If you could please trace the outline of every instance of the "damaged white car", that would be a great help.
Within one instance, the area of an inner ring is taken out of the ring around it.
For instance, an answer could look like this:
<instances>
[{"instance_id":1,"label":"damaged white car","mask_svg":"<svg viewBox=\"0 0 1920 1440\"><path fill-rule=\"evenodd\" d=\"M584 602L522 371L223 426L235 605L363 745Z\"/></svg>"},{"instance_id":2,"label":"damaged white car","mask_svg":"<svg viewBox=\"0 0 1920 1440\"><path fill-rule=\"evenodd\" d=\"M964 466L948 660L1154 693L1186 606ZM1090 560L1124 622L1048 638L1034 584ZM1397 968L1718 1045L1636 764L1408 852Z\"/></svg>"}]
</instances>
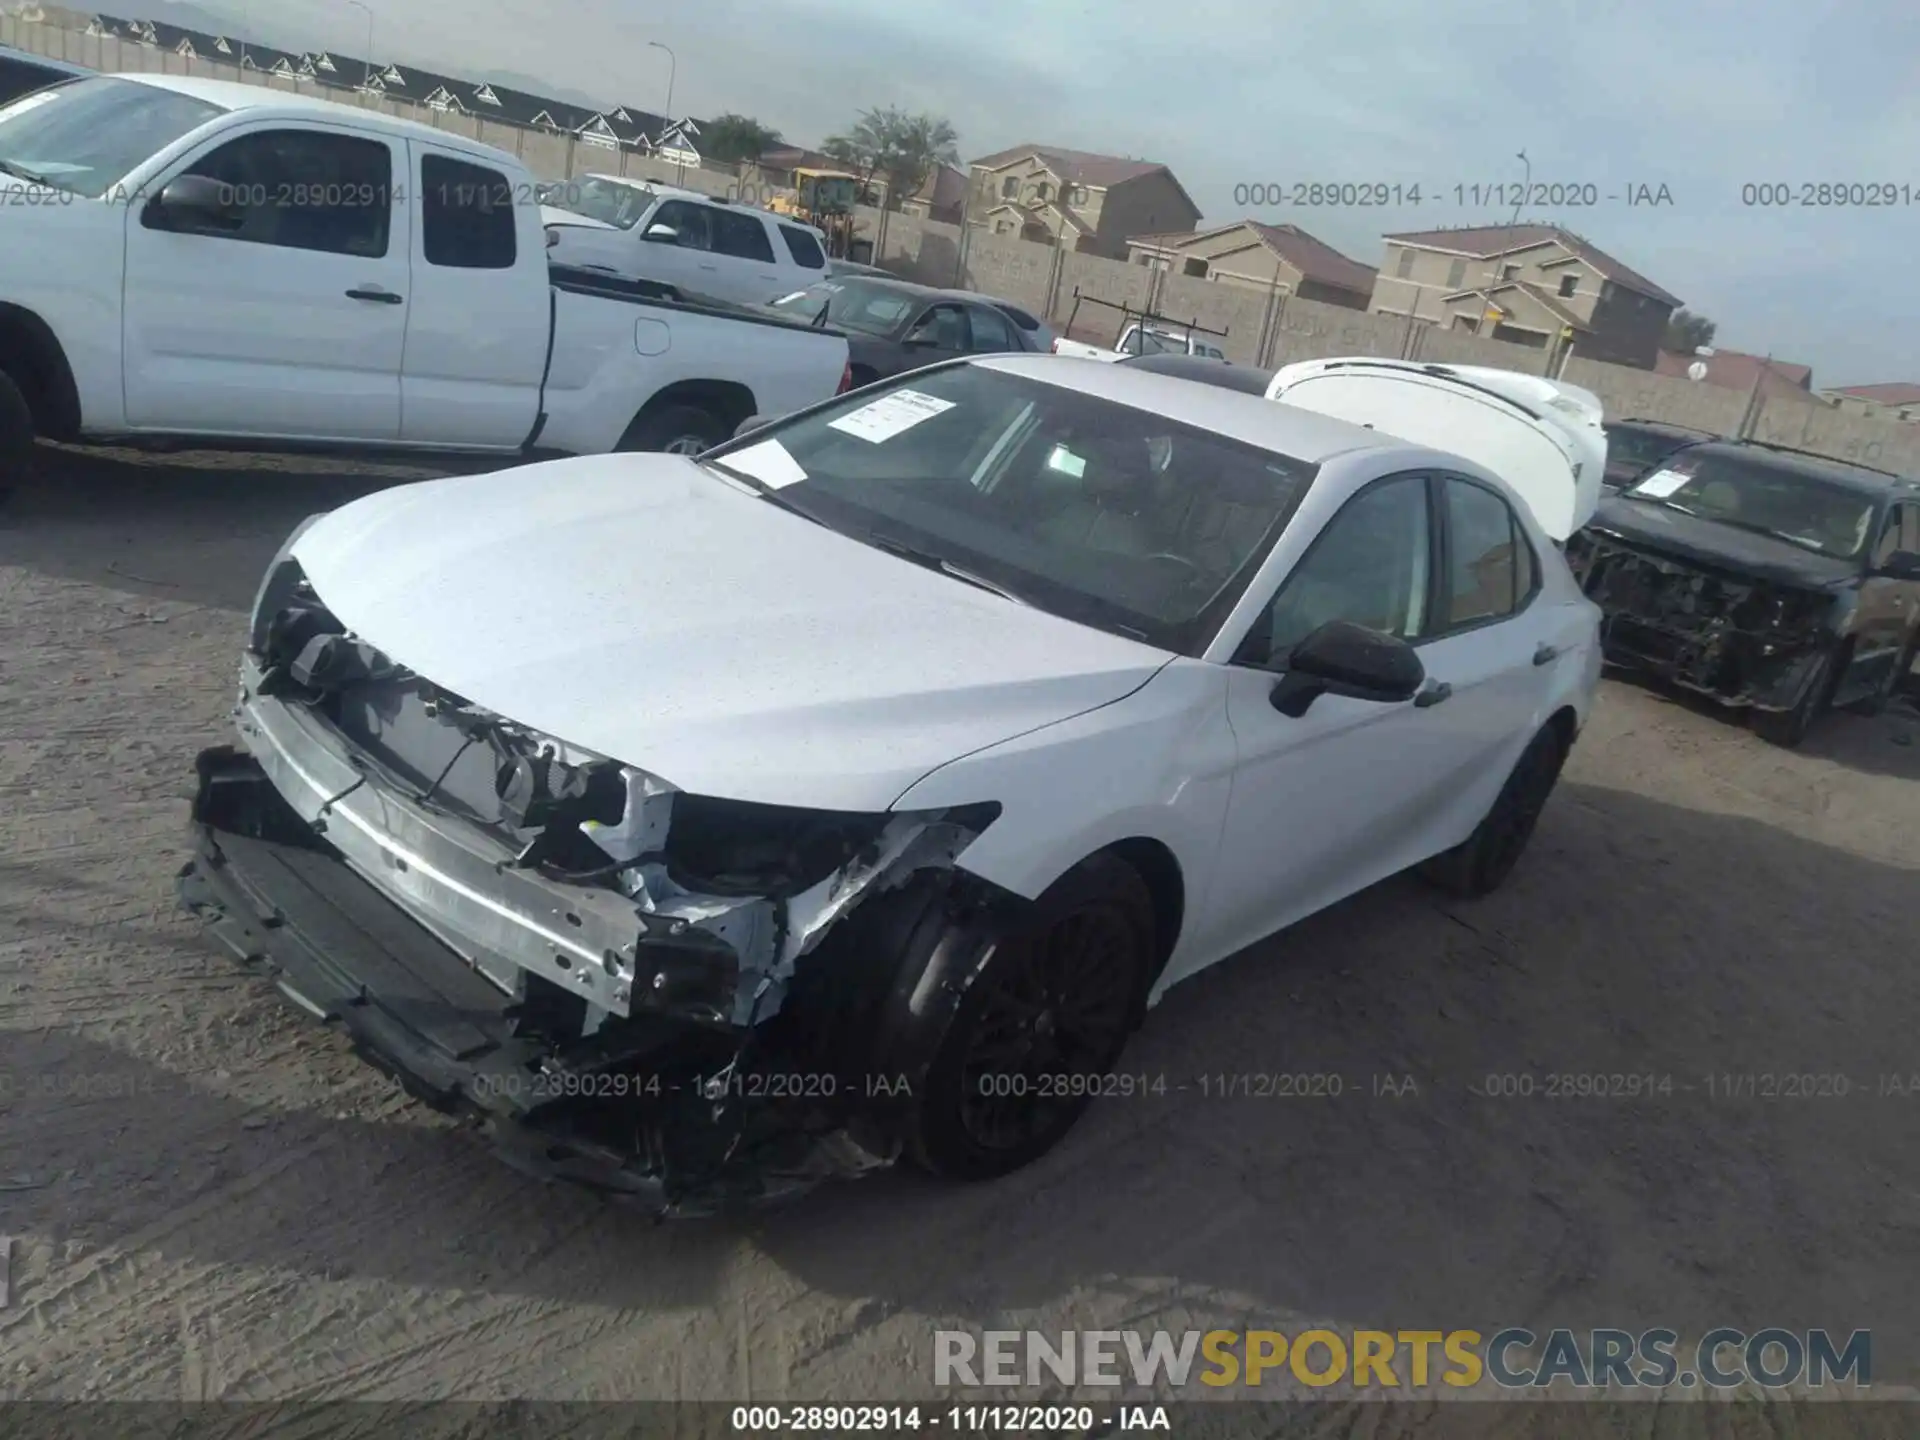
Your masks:
<instances>
[{"instance_id":1,"label":"damaged white car","mask_svg":"<svg viewBox=\"0 0 1920 1440\"><path fill-rule=\"evenodd\" d=\"M527 1169L684 1214L768 1197L907 1157L952 1178L1000 1175L1051 1148L1109 1082L1128 1035L1167 987L1292 922L1411 865L1465 894L1492 889L1514 866L1589 709L1598 677L1597 614L1525 502L1499 476L1444 451L1262 398L1094 362L998 356L932 367L775 421L704 454L585 458L387 489L301 526L262 581L242 666L237 747L204 752L182 897L224 943L430 1103L485 1121L504 1153Z\"/></svg>"}]
</instances>

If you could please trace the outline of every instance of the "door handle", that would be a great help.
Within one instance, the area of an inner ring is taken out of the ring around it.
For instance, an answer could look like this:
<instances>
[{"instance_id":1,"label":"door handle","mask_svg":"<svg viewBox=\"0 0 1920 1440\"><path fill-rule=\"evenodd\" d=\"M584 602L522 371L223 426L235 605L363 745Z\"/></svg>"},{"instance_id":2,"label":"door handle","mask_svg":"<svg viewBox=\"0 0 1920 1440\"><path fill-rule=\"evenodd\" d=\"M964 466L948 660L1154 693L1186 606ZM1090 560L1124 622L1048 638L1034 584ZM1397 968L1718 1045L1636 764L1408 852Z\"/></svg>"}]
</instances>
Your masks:
<instances>
[{"instance_id":1,"label":"door handle","mask_svg":"<svg viewBox=\"0 0 1920 1440\"><path fill-rule=\"evenodd\" d=\"M1532 658L1532 664L1537 667L1547 665L1557 658L1560 653L1558 648L1550 644L1542 643L1536 649Z\"/></svg>"},{"instance_id":2,"label":"door handle","mask_svg":"<svg viewBox=\"0 0 1920 1440\"><path fill-rule=\"evenodd\" d=\"M1450 698L1452 691L1451 684L1444 682L1437 682L1428 686L1415 695L1413 703L1416 708L1428 708L1441 703Z\"/></svg>"},{"instance_id":3,"label":"door handle","mask_svg":"<svg viewBox=\"0 0 1920 1440\"><path fill-rule=\"evenodd\" d=\"M403 300L402 295L374 286L363 286L348 290L344 293L350 298L388 304L400 304Z\"/></svg>"}]
</instances>

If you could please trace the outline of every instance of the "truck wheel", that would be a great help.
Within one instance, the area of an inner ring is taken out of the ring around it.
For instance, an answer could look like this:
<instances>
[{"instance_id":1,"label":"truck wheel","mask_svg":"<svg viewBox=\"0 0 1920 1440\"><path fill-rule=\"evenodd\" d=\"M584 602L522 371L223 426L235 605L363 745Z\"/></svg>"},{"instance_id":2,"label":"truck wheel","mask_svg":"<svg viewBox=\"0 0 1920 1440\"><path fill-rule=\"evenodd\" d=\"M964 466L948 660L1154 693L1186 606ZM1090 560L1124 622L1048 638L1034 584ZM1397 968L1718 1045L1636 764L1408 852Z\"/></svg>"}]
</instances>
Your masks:
<instances>
[{"instance_id":1,"label":"truck wheel","mask_svg":"<svg viewBox=\"0 0 1920 1440\"><path fill-rule=\"evenodd\" d=\"M1116 857L1099 855L1072 869L1037 901L1028 924L997 941L985 963L972 974L935 1052L906 1140L906 1151L922 1169L953 1180L981 1180L1004 1175L1037 1159L1064 1137L1090 1103L1137 1023L1156 960L1156 925L1152 897L1137 871Z\"/></svg>"},{"instance_id":2,"label":"truck wheel","mask_svg":"<svg viewBox=\"0 0 1920 1440\"><path fill-rule=\"evenodd\" d=\"M29 473L35 454L35 431L30 407L15 381L5 371L0 371L0 484L8 484L23 478Z\"/></svg>"},{"instance_id":3,"label":"truck wheel","mask_svg":"<svg viewBox=\"0 0 1920 1440\"><path fill-rule=\"evenodd\" d=\"M660 452L688 455L696 455L728 438L729 429L720 417L697 406L674 404L638 416L616 447L620 452Z\"/></svg>"},{"instance_id":4,"label":"truck wheel","mask_svg":"<svg viewBox=\"0 0 1920 1440\"><path fill-rule=\"evenodd\" d=\"M1887 676L1871 695L1847 707L1852 713L1870 717L1882 714L1894 698L1901 693L1910 673L1915 658L1916 646L1920 644L1920 632L1916 630L1896 656Z\"/></svg>"},{"instance_id":5,"label":"truck wheel","mask_svg":"<svg viewBox=\"0 0 1920 1440\"><path fill-rule=\"evenodd\" d=\"M1806 738L1814 722L1827 707L1839 675L1833 652L1828 651L1821 654L1800 695L1792 707L1784 711L1753 711L1749 725L1753 733L1766 742L1785 749L1797 748Z\"/></svg>"}]
</instances>

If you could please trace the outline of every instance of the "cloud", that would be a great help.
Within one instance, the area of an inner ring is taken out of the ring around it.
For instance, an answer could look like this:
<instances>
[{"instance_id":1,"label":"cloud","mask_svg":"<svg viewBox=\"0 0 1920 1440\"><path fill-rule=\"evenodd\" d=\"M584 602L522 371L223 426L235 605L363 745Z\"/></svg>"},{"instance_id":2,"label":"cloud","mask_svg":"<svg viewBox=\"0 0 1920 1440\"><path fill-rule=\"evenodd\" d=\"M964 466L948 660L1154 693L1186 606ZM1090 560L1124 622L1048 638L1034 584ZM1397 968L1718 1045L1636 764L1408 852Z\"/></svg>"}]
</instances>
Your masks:
<instances>
[{"instance_id":1,"label":"cloud","mask_svg":"<svg viewBox=\"0 0 1920 1440\"><path fill-rule=\"evenodd\" d=\"M1239 217L1235 186L1256 182L1378 181L1423 187L1419 208L1261 211L1257 218L1298 223L1371 264L1387 231L1507 220L1511 204L1485 203L1486 188L1520 181L1524 148L1538 183L1667 186L1671 207L1563 206L1549 213L1720 321L1723 340L1815 365L1819 384L1920 377L1904 318L1920 298L1902 255L1920 217L1920 8L1869 0L1688 0L1542 0L1517 8L1507 0L1296 0L1285 7L1245 0L977 0L906 8L888 0L662 0L642 8L615 0L374 0L381 52L450 71L513 68L616 102L662 108L667 62L648 42L671 44L677 57L673 108L687 113L748 112L803 142L818 141L873 104L933 111L951 118L969 155L1030 140L1165 160L1213 221ZM339 0L251 0L260 31L299 30L288 42L358 50L365 17ZM1914 204L1880 209L1743 205L1742 185L1823 180L1903 185Z\"/></svg>"}]
</instances>

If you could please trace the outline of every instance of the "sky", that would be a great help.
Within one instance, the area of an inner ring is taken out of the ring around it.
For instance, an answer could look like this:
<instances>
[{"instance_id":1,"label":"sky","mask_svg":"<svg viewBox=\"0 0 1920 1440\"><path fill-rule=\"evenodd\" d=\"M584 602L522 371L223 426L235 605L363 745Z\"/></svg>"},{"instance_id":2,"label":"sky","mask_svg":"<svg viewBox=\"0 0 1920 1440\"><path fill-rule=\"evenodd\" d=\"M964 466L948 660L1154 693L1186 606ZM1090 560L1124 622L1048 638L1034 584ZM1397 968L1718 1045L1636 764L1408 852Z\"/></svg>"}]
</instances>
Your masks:
<instances>
[{"instance_id":1,"label":"sky","mask_svg":"<svg viewBox=\"0 0 1920 1440\"><path fill-rule=\"evenodd\" d=\"M1593 187L1598 205L1526 206L1519 218L1564 223L1718 323L1717 345L1813 366L1816 387L1920 379L1913 318L1920 309L1920 271L1904 258L1920 234L1920 7L1881 0L1687 0L1683 5L1635 0L1289 0L916 0L371 0L377 55L455 74L510 70L615 102L664 111L672 48L673 110L681 115L750 114L799 144L817 143L872 106L896 105L950 119L964 159L1029 142L1166 162L1213 224L1249 217L1301 226L1366 264L1378 264L1385 232L1513 220L1512 197L1493 207L1454 187L1534 185ZM362 51L368 15L343 0L246 0L246 20L262 41ZM1318 182L1420 186L1423 203L1396 208L1254 205L1243 186ZM1743 204L1743 186L1810 183L1905 190L1906 203L1872 207ZM201 8L238 17L243 0L202 0ZM1640 187L1671 202L1631 207L1625 198ZM170 0L146 0L151 18L167 20Z\"/></svg>"}]
</instances>

